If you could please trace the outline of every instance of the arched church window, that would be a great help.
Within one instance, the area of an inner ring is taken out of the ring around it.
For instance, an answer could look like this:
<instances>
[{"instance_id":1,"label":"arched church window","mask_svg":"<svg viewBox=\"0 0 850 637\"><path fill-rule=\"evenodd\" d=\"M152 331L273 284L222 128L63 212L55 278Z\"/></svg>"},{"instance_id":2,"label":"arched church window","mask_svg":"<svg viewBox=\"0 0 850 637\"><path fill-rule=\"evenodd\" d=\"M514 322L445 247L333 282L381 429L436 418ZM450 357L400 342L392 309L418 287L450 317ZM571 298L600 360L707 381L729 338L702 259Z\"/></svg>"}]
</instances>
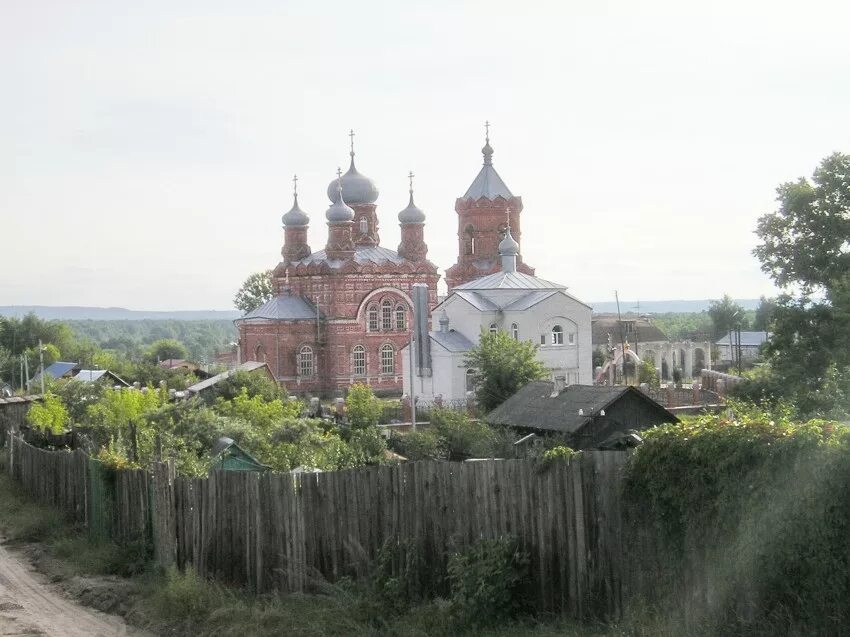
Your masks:
<instances>
[{"instance_id":1,"label":"arched church window","mask_svg":"<svg viewBox=\"0 0 850 637\"><path fill-rule=\"evenodd\" d=\"M367 235L369 231L369 224L368 220L365 216L360 218L359 225L360 234Z\"/></svg>"},{"instance_id":2,"label":"arched church window","mask_svg":"<svg viewBox=\"0 0 850 637\"><path fill-rule=\"evenodd\" d=\"M491 335L496 334L496 333L498 329L496 324L495 323L491 323L489 327L489 332Z\"/></svg>"},{"instance_id":3,"label":"arched church window","mask_svg":"<svg viewBox=\"0 0 850 637\"><path fill-rule=\"evenodd\" d=\"M310 377L314 375L314 355L312 347L305 345L300 348L298 358L299 376Z\"/></svg>"},{"instance_id":4,"label":"arched church window","mask_svg":"<svg viewBox=\"0 0 850 637\"><path fill-rule=\"evenodd\" d=\"M356 376L362 376L366 375L366 351L364 345L357 345L353 348L352 359L352 373Z\"/></svg>"},{"instance_id":5,"label":"arched church window","mask_svg":"<svg viewBox=\"0 0 850 637\"><path fill-rule=\"evenodd\" d=\"M473 255L475 252L475 246L474 227L470 225L465 228L464 233L464 253L468 255Z\"/></svg>"},{"instance_id":6,"label":"arched church window","mask_svg":"<svg viewBox=\"0 0 850 637\"><path fill-rule=\"evenodd\" d=\"M373 304L368 307L368 329L370 332L379 331L379 314L377 305Z\"/></svg>"},{"instance_id":7,"label":"arched church window","mask_svg":"<svg viewBox=\"0 0 850 637\"><path fill-rule=\"evenodd\" d=\"M519 339L519 333L518 324L516 323L512 323L511 326L511 335L513 339L518 341Z\"/></svg>"},{"instance_id":8,"label":"arched church window","mask_svg":"<svg viewBox=\"0 0 850 637\"><path fill-rule=\"evenodd\" d=\"M393 313L392 302L389 300L384 300L382 303L382 329L386 331L392 330L393 322Z\"/></svg>"},{"instance_id":9,"label":"arched church window","mask_svg":"<svg viewBox=\"0 0 850 637\"><path fill-rule=\"evenodd\" d=\"M396 330L400 331L404 331L406 328L406 314L404 306L398 305L395 310Z\"/></svg>"},{"instance_id":10,"label":"arched church window","mask_svg":"<svg viewBox=\"0 0 850 637\"><path fill-rule=\"evenodd\" d=\"M258 343L255 349L255 356L254 360L260 362L266 362L266 354L265 349L262 343Z\"/></svg>"},{"instance_id":11,"label":"arched church window","mask_svg":"<svg viewBox=\"0 0 850 637\"><path fill-rule=\"evenodd\" d=\"M551 336L552 334L552 345L564 345L564 335L563 328L559 325L555 325L552 329Z\"/></svg>"},{"instance_id":12,"label":"arched church window","mask_svg":"<svg viewBox=\"0 0 850 637\"><path fill-rule=\"evenodd\" d=\"M395 350L391 344L384 344L381 348L381 374L393 374L395 371Z\"/></svg>"}]
</instances>

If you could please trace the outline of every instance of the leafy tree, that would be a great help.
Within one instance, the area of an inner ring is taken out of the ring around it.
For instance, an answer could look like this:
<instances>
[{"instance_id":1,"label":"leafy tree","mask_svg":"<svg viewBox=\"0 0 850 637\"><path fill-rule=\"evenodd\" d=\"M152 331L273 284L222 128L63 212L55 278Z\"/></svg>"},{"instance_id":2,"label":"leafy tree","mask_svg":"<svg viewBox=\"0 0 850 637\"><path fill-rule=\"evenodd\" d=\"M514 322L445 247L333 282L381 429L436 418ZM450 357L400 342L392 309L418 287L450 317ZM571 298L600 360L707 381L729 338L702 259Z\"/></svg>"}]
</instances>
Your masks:
<instances>
[{"instance_id":1,"label":"leafy tree","mask_svg":"<svg viewBox=\"0 0 850 637\"><path fill-rule=\"evenodd\" d=\"M372 390L368 385L357 383L349 388L346 400L346 412L349 423L354 428L364 428L377 426L383 410L383 406L380 400L376 398Z\"/></svg>"},{"instance_id":2,"label":"leafy tree","mask_svg":"<svg viewBox=\"0 0 850 637\"><path fill-rule=\"evenodd\" d=\"M512 339L506 332L500 330L492 334L482 330L478 345L469 352L465 360L465 366L476 370L477 376L476 397L479 405L486 411L494 409L521 388L530 382L544 377L547 371L537 358L537 346L529 341Z\"/></svg>"},{"instance_id":3,"label":"leafy tree","mask_svg":"<svg viewBox=\"0 0 850 637\"><path fill-rule=\"evenodd\" d=\"M651 388L658 388L660 383L659 377L654 363L649 360L642 360L638 370L638 380L639 384L646 383Z\"/></svg>"},{"instance_id":4,"label":"leafy tree","mask_svg":"<svg viewBox=\"0 0 850 637\"><path fill-rule=\"evenodd\" d=\"M189 355L184 345L175 339L169 338L160 339L151 344L146 353L146 359L152 362L157 362L172 359L184 359Z\"/></svg>"},{"instance_id":5,"label":"leafy tree","mask_svg":"<svg viewBox=\"0 0 850 637\"><path fill-rule=\"evenodd\" d=\"M760 217L756 231L760 241L754 252L761 262L762 268L786 292L778 298L772 314L772 338L765 348L773 371L779 381L768 385L781 388L784 395L793 399L801 413L835 413L837 408L848 414L850 406L840 403L841 391L826 391L827 387L837 388L850 385L850 247L850 155L836 153L824 159L815 171L811 183L804 178L781 185L777 190L778 210Z\"/></svg>"},{"instance_id":6,"label":"leafy tree","mask_svg":"<svg viewBox=\"0 0 850 637\"><path fill-rule=\"evenodd\" d=\"M777 189L779 209L760 218L756 232L761 242L753 252L762 263L762 269L781 287L798 286L803 296L809 296L817 292L828 292L836 281L846 278L850 268L850 251L847 247L850 236L850 155L836 153L824 159L814 173L812 183L802 177L796 181L783 184Z\"/></svg>"},{"instance_id":7,"label":"leafy tree","mask_svg":"<svg viewBox=\"0 0 850 637\"><path fill-rule=\"evenodd\" d=\"M744 308L733 300L728 294L724 294L721 300L711 302L708 313L711 318L714 328L714 338L718 338L728 333L732 328L739 327L746 330L747 322Z\"/></svg>"},{"instance_id":8,"label":"leafy tree","mask_svg":"<svg viewBox=\"0 0 850 637\"><path fill-rule=\"evenodd\" d=\"M752 325L753 329L757 331L769 331L771 319L776 308L776 299L761 296L759 306L757 307Z\"/></svg>"},{"instance_id":9,"label":"leafy tree","mask_svg":"<svg viewBox=\"0 0 850 637\"><path fill-rule=\"evenodd\" d=\"M61 434L70 421L69 415L61 399L53 393L46 392L41 403L34 403L27 414L27 421L31 426L44 432L55 434Z\"/></svg>"},{"instance_id":10,"label":"leafy tree","mask_svg":"<svg viewBox=\"0 0 850 637\"><path fill-rule=\"evenodd\" d=\"M244 281L234 297L234 306L246 314L259 307L272 298L273 294L272 270L265 271L252 274Z\"/></svg>"}]
</instances>

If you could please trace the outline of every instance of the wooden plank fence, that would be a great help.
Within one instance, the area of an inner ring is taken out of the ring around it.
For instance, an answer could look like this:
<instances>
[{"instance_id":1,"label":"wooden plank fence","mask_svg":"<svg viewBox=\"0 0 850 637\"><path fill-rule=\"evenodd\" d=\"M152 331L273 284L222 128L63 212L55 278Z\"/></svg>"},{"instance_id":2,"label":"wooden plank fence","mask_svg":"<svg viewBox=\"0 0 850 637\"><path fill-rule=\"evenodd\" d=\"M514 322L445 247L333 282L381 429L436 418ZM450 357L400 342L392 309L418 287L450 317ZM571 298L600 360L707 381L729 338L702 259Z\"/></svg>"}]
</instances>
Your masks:
<instances>
[{"instance_id":1,"label":"wooden plank fence","mask_svg":"<svg viewBox=\"0 0 850 637\"><path fill-rule=\"evenodd\" d=\"M423 565L416 583L423 592L444 589L448 554L483 538L514 537L529 555L534 597L540 609L578 617L621 617L628 573L624 563L620 493L621 471L629 452L589 451L575 459L547 464L525 459L495 460L468 463L420 462L315 474L290 474L213 471L207 479L175 477L173 466L158 465L150 469L115 472L113 485L91 468L96 461L79 452L47 452L12 438L10 472L38 500L57 507L91 530L99 516L109 520L107 534L118 542L149 540L159 564L194 568L204 576L260 591L306 591L320 579L334 580L343 576L360 576L385 545L394 547L399 567L414 560Z\"/></svg>"}]
</instances>

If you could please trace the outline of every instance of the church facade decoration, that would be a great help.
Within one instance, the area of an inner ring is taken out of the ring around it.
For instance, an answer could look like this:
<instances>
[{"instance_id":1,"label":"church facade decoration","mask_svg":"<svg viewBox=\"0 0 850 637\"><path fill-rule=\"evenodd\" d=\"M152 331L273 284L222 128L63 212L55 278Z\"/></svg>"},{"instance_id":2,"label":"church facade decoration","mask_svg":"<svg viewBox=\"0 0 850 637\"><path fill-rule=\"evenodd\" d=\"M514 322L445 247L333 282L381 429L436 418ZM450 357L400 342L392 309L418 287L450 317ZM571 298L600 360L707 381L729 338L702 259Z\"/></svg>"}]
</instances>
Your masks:
<instances>
[{"instance_id":1,"label":"church facade decoration","mask_svg":"<svg viewBox=\"0 0 850 637\"><path fill-rule=\"evenodd\" d=\"M377 393L399 393L402 387L401 348L408 343L412 309L411 292L413 284L422 283L428 287L430 304L437 305L437 267L428 260L424 234L425 214L413 204L412 174L409 206L398 214L403 243L397 252L381 246L377 210L378 188L372 180L356 171L352 134L351 164L345 175L340 172L327 188L331 205L325 213L328 231L325 249L314 253L306 242L310 218L299 207L295 188L293 209L283 215L284 241L282 259L273 272L274 298L236 321L241 359L267 362L276 378L293 393L331 394L356 382L369 383Z\"/></svg>"}]
</instances>

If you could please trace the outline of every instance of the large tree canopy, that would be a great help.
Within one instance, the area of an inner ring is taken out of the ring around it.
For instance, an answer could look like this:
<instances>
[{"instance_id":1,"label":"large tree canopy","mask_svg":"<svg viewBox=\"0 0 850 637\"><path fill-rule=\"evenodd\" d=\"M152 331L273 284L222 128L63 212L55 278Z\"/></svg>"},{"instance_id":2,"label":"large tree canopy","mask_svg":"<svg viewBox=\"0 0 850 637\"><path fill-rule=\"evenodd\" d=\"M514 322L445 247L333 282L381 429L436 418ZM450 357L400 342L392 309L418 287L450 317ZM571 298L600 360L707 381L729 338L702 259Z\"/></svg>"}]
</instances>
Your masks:
<instances>
[{"instance_id":1,"label":"large tree canopy","mask_svg":"<svg viewBox=\"0 0 850 637\"><path fill-rule=\"evenodd\" d=\"M844 278L850 273L850 155L836 153L824 159L814 173L811 183L804 178L781 185L778 189L779 210L760 217L756 232L761 242L753 251L761 262L763 270L781 287L797 287L805 294L828 292L834 281Z\"/></svg>"},{"instance_id":2,"label":"large tree canopy","mask_svg":"<svg viewBox=\"0 0 850 637\"><path fill-rule=\"evenodd\" d=\"M780 296L771 314L772 337L766 349L771 360L770 386L792 399L801 412L840 416L850 414L850 407L843 398L850 389L850 156L836 153L824 159L815 172L811 183L804 178L778 187L779 210L760 217L757 230L760 243L754 252L762 264L762 268L786 293Z\"/></svg>"},{"instance_id":3,"label":"large tree canopy","mask_svg":"<svg viewBox=\"0 0 850 637\"><path fill-rule=\"evenodd\" d=\"M272 298L273 293L272 270L255 273L249 276L243 283L237 292L234 298L234 306L245 314L246 314L259 307Z\"/></svg>"},{"instance_id":4,"label":"large tree canopy","mask_svg":"<svg viewBox=\"0 0 850 637\"><path fill-rule=\"evenodd\" d=\"M467 354L465 365L477 371L476 398L480 406L487 411L494 409L528 383L543 377L546 370L537 358L537 346L529 341L517 341L503 331L489 333L482 331L479 344Z\"/></svg>"}]
</instances>

